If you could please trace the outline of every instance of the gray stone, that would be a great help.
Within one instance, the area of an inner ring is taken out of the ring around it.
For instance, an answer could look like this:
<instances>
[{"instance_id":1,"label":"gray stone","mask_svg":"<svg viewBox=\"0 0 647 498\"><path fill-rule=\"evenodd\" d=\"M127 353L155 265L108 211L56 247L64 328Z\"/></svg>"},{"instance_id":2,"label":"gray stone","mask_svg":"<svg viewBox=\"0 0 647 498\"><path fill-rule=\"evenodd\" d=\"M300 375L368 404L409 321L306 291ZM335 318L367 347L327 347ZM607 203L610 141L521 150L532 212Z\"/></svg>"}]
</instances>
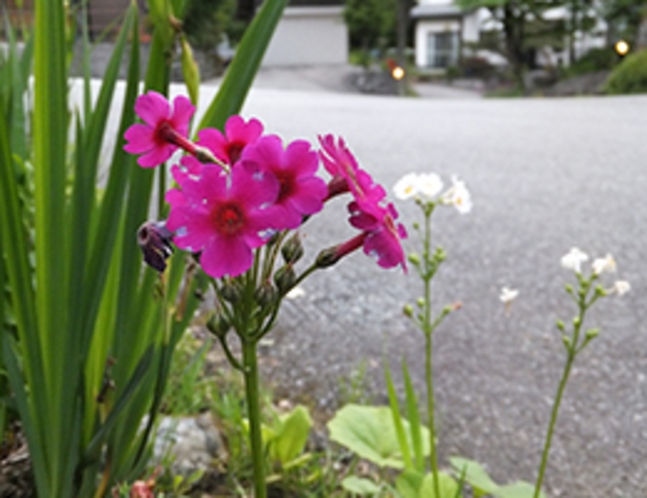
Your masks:
<instances>
[{"instance_id":1,"label":"gray stone","mask_svg":"<svg viewBox=\"0 0 647 498\"><path fill-rule=\"evenodd\" d=\"M156 463L171 460L171 472L186 477L198 471L209 473L215 471L217 467L216 462L225 462L228 457L227 451L211 414L205 413L200 415L175 417L168 416L161 418L154 441L153 459Z\"/></svg>"}]
</instances>

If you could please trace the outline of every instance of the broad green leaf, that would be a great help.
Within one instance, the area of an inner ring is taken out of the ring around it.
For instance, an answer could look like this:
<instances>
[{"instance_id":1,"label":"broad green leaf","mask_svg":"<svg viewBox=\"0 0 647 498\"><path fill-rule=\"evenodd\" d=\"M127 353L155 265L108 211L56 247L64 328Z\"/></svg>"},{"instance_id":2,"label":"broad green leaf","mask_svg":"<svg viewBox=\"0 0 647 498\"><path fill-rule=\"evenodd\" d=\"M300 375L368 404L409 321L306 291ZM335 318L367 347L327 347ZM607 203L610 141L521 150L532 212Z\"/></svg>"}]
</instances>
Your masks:
<instances>
[{"instance_id":1,"label":"broad green leaf","mask_svg":"<svg viewBox=\"0 0 647 498\"><path fill-rule=\"evenodd\" d=\"M434 477L431 473L426 475L419 492L418 498L455 498L458 488L458 483L450 475L443 472L438 472L438 484L440 496L436 496L434 484Z\"/></svg>"},{"instance_id":2,"label":"broad green leaf","mask_svg":"<svg viewBox=\"0 0 647 498\"><path fill-rule=\"evenodd\" d=\"M364 496L365 495L374 495L380 492L381 488L371 480L365 478L361 478L356 476L349 476L344 479L341 484L344 489L352 493Z\"/></svg>"},{"instance_id":3,"label":"broad green leaf","mask_svg":"<svg viewBox=\"0 0 647 498\"><path fill-rule=\"evenodd\" d=\"M280 427L273 438L269 442L269 451L271 458L285 465L294 459L303 452L312 426L312 420L307 409L302 406L297 406L293 411L280 416Z\"/></svg>"},{"instance_id":4,"label":"broad green leaf","mask_svg":"<svg viewBox=\"0 0 647 498\"><path fill-rule=\"evenodd\" d=\"M424 474L413 469L407 469L396 478L396 488L402 498L419 498L420 491L425 477Z\"/></svg>"},{"instance_id":5,"label":"broad green leaf","mask_svg":"<svg viewBox=\"0 0 647 498\"><path fill-rule=\"evenodd\" d=\"M481 464L475 461L458 457L451 457L450 461L455 470L459 473L465 472L465 480L473 489L481 494L494 494L499 487L490 477Z\"/></svg>"},{"instance_id":6,"label":"broad green leaf","mask_svg":"<svg viewBox=\"0 0 647 498\"><path fill-rule=\"evenodd\" d=\"M535 489L534 485L523 481L519 481L508 485L500 486L493 495L498 498L533 498ZM545 494L543 492L538 496L545 498Z\"/></svg>"},{"instance_id":7,"label":"broad green leaf","mask_svg":"<svg viewBox=\"0 0 647 498\"><path fill-rule=\"evenodd\" d=\"M331 439L353 451L359 456L368 460L381 467L403 468L404 464L393 421L391 408L387 407L364 406L349 404L340 409L328 424ZM409 423L403 419L402 421L405 433L409 433ZM422 428L423 437L429 437L428 429ZM425 455L429 454L428 446L422 449Z\"/></svg>"}]
</instances>

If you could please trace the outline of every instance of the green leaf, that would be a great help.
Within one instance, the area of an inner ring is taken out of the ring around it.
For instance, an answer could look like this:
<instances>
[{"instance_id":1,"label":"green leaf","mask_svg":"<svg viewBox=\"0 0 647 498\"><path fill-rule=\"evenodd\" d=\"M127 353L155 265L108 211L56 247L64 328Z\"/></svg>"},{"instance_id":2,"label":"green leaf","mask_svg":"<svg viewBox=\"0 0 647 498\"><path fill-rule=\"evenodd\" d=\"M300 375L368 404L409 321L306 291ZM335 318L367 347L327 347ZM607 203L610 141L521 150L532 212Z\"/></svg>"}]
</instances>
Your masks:
<instances>
[{"instance_id":1,"label":"green leaf","mask_svg":"<svg viewBox=\"0 0 647 498\"><path fill-rule=\"evenodd\" d=\"M398 401L390 370L388 363L385 363L385 374L387 389L394 427L400 449L401 454L403 458L405 468L412 468L413 466L410 449L405 431L403 425Z\"/></svg>"},{"instance_id":2,"label":"green leaf","mask_svg":"<svg viewBox=\"0 0 647 498\"><path fill-rule=\"evenodd\" d=\"M293 410L287 414L281 415L279 427L274 436L269 442L269 454L272 459L279 462L284 466L303 452L312 426L312 420L307 409L302 406L298 406Z\"/></svg>"},{"instance_id":3,"label":"green leaf","mask_svg":"<svg viewBox=\"0 0 647 498\"><path fill-rule=\"evenodd\" d=\"M459 473L465 472L465 481L476 491L481 494L493 494L500 488L490 477L481 464L475 461L459 457L451 457L450 461L455 470Z\"/></svg>"},{"instance_id":4,"label":"green leaf","mask_svg":"<svg viewBox=\"0 0 647 498\"><path fill-rule=\"evenodd\" d=\"M406 362L403 358L402 368L405 385L406 402L408 418L410 422L410 433L416 467L420 471L424 471L425 467L423 451L423 445L421 433L421 425L417 398L411 380Z\"/></svg>"},{"instance_id":5,"label":"green leaf","mask_svg":"<svg viewBox=\"0 0 647 498\"><path fill-rule=\"evenodd\" d=\"M438 472L439 490L440 496L437 497L434 488L434 477L431 473L426 475L419 492L418 498L453 498L455 497L458 490L458 483L450 475L443 472Z\"/></svg>"},{"instance_id":6,"label":"green leaf","mask_svg":"<svg viewBox=\"0 0 647 498\"><path fill-rule=\"evenodd\" d=\"M269 0L264 2L246 32L238 47L235 57L229 67L225 78L216 96L203 117L198 129L209 127L222 128L227 118L240 111L275 29L289 0Z\"/></svg>"},{"instance_id":7,"label":"green leaf","mask_svg":"<svg viewBox=\"0 0 647 498\"><path fill-rule=\"evenodd\" d=\"M527 482L521 481L512 484L501 486L492 494L498 498L533 498L535 489L535 486ZM541 491L539 497L545 498L545 494Z\"/></svg>"},{"instance_id":8,"label":"green leaf","mask_svg":"<svg viewBox=\"0 0 647 498\"><path fill-rule=\"evenodd\" d=\"M93 462L98 456L101 445L109 434L111 430L118 421L122 411L128 407L128 402L137 390L141 382L146 374L151 363L154 351L154 347L152 344L140 360L130 380L123 390L120 397L115 403L104 423L95 434L94 437L86 449L82 463L87 465Z\"/></svg>"},{"instance_id":9,"label":"green leaf","mask_svg":"<svg viewBox=\"0 0 647 498\"><path fill-rule=\"evenodd\" d=\"M419 498L419 494L425 477L421 472L413 469L408 469L401 473L396 480L396 488L402 498Z\"/></svg>"},{"instance_id":10,"label":"green leaf","mask_svg":"<svg viewBox=\"0 0 647 498\"><path fill-rule=\"evenodd\" d=\"M359 456L368 460L381 467L403 468L404 464L393 421L391 408L387 407L364 406L349 404L340 409L327 425L330 432L330 439L348 448ZM409 423L403 419L402 421L405 432L409 432ZM429 437L428 429L422 428L423 437ZM428 446L422 449L426 456L430 453Z\"/></svg>"},{"instance_id":11,"label":"green leaf","mask_svg":"<svg viewBox=\"0 0 647 498\"><path fill-rule=\"evenodd\" d=\"M380 492L381 488L372 481L368 479L355 476L349 476L344 479L341 484L345 490L355 494L362 495L372 495L376 494Z\"/></svg>"},{"instance_id":12,"label":"green leaf","mask_svg":"<svg viewBox=\"0 0 647 498\"><path fill-rule=\"evenodd\" d=\"M189 43L185 36L180 37L181 47L181 62L183 75L190 99L194 106L198 106L199 95L200 75L199 66L195 60L193 52Z\"/></svg>"}]
</instances>

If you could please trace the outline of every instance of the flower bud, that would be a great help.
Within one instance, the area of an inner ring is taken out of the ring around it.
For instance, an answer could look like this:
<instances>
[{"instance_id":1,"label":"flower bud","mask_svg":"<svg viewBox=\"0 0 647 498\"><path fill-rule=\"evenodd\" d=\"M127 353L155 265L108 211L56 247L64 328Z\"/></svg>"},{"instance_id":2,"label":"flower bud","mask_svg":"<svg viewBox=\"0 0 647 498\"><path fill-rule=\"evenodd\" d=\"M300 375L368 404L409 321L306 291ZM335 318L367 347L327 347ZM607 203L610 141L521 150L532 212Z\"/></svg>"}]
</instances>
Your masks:
<instances>
[{"instance_id":1,"label":"flower bud","mask_svg":"<svg viewBox=\"0 0 647 498\"><path fill-rule=\"evenodd\" d=\"M317 268L327 268L335 264L345 256L362 247L363 243L367 236L367 232L362 232L362 233L343 243L323 250L320 252L316 259L316 264Z\"/></svg>"},{"instance_id":2,"label":"flower bud","mask_svg":"<svg viewBox=\"0 0 647 498\"><path fill-rule=\"evenodd\" d=\"M565 291L569 294L573 294L573 288L571 284L566 284L565 287Z\"/></svg>"},{"instance_id":3,"label":"flower bud","mask_svg":"<svg viewBox=\"0 0 647 498\"><path fill-rule=\"evenodd\" d=\"M434 259L439 262L443 262L446 259L447 255L443 248L442 247L438 247L434 255Z\"/></svg>"},{"instance_id":4,"label":"flower bud","mask_svg":"<svg viewBox=\"0 0 647 498\"><path fill-rule=\"evenodd\" d=\"M563 335L562 338L563 343L567 350L570 350L572 347L572 343L571 338L565 335Z\"/></svg>"},{"instance_id":5,"label":"flower bud","mask_svg":"<svg viewBox=\"0 0 647 498\"><path fill-rule=\"evenodd\" d=\"M586 333L585 337L587 340L591 340L596 338L599 334L600 330L597 328L593 328L595 329L590 329L586 331Z\"/></svg>"},{"instance_id":6,"label":"flower bud","mask_svg":"<svg viewBox=\"0 0 647 498\"><path fill-rule=\"evenodd\" d=\"M408 255L408 258L409 262L416 266L418 266L420 263L420 256L416 253L412 253Z\"/></svg>"},{"instance_id":7,"label":"flower bud","mask_svg":"<svg viewBox=\"0 0 647 498\"><path fill-rule=\"evenodd\" d=\"M425 305L425 301L423 297L419 297L416 302L416 303L419 308L423 308Z\"/></svg>"},{"instance_id":8,"label":"flower bud","mask_svg":"<svg viewBox=\"0 0 647 498\"><path fill-rule=\"evenodd\" d=\"M300 237L297 231L293 236L288 239L282 247L281 251L283 258L286 263L295 263L300 260L304 253L303 246L301 242Z\"/></svg>"},{"instance_id":9,"label":"flower bud","mask_svg":"<svg viewBox=\"0 0 647 498\"><path fill-rule=\"evenodd\" d=\"M580 326L581 320L580 316L575 316L573 320L573 325L576 327Z\"/></svg>"},{"instance_id":10,"label":"flower bud","mask_svg":"<svg viewBox=\"0 0 647 498\"><path fill-rule=\"evenodd\" d=\"M280 268L275 272L274 277L274 281L281 294L288 292L294 285L296 281L296 274L291 264L287 264Z\"/></svg>"},{"instance_id":11,"label":"flower bud","mask_svg":"<svg viewBox=\"0 0 647 498\"><path fill-rule=\"evenodd\" d=\"M414 313L413 307L409 304L406 304L403 308L403 314L409 318L412 318Z\"/></svg>"},{"instance_id":12,"label":"flower bud","mask_svg":"<svg viewBox=\"0 0 647 498\"><path fill-rule=\"evenodd\" d=\"M565 328L565 325L563 321L562 320L558 320L556 323L557 328L561 331L564 332Z\"/></svg>"},{"instance_id":13,"label":"flower bud","mask_svg":"<svg viewBox=\"0 0 647 498\"><path fill-rule=\"evenodd\" d=\"M607 293L603 286L601 285L597 285L595 288L595 294L602 297L607 295Z\"/></svg>"},{"instance_id":14,"label":"flower bud","mask_svg":"<svg viewBox=\"0 0 647 498\"><path fill-rule=\"evenodd\" d=\"M166 227L164 222L147 222L140 227L137 233L138 244L143 254L145 262L150 266L159 272L164 272L167 266L166 261L171 255L173 251L171 244L172 234Z\"/></svg>"},{"instance_id":15,"label":"flower bud","mask_svg":"<svg viewBox=\"0 0 647 498\"><path fill-rule=\"evenodd\" d=\"M277 290L269 281L265 281L255 290L254 297L256 301L261 307L265 307L270 306L274 304L278 301L278 294Z\"/></svg>"},{"instance_id":16,"label":"flower bud","mask_svg":"<svg viewBox=\"0 0 647 498\"><path fill-rule=\"evenodd\" d=\"M282 233L277 231L272 234L265 245L268 247L270 247L276 244L279 239Z\"/></svg>"},{"instance_id":17,"label":"flower bud","mask_svg":"<svg viewBox=\"0 0 647 498\"><path fill-rule=\"evenodd\" d=\"M220 314L216 313L209 318L206 325L208 330L213 334L218 337L222 337L230 330L230 325L228 321Z\"/></svg>"},{"instance_id":18,"label":"flower bud","mask_svg":"<svg viewBox=\"0 0 647 498\"><path fill-rule=\"evenodd\" d=\"M233 304L239 301L242 294L242 288L241 284L237 281L232 279L226 279L223 283L220 290L223 298L227 301Z\"/></svg>"}]
</instances>

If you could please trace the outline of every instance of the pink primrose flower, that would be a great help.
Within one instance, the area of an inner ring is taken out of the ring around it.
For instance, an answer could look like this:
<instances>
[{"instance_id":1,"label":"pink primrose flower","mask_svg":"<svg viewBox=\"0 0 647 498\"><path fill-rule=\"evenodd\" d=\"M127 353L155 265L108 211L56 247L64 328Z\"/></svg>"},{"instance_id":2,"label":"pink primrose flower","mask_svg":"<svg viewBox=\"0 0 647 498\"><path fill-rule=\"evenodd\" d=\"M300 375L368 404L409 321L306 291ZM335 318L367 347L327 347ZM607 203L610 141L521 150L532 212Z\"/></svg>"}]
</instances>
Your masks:
<instances>
[{"instance_id":1,"label":"pink primrose flower","mask_svg":"<svg viewBox=\"0 0 647 498\"><path fill-rule=\"evenodd\" d=\"M278 180L280 188L275 207L282 211L286 225L281 228L294 229L301 225L304 216L315 214L323 209L323 202L327 195L328 191L326 184L322 179L315 176L318 168L318 155L311 148L310 144L303 140L297 140L289 144L285 150L280 137L273 135L268 135L259 139L256 143L246 148L241 159L241 163L244 167L272 173Z\"/></svg>"},{"instance_id":2,"label":"pink primrose flower","mask_svg":"<svg viewBox=\"0 0 647 498\"><path fill-rule=\"evenodd\" d=\"M230 174L226 174L218 165L204 164L198 176L179 172L179 167L171 171L180 188L167 191L166 199L171 208L166 227L175 233L174 242L179 248L200 253L200 263L206 273L215 278L240 275L251 267L253 260L252 250L265 244L270 231L285 224L281 212L274 209L273 204L279 193L279 182L271 175L251 172L240 166L233 167Z\"/></svg>"},{"instance_id":3,"label":"pink primrose flower","mask_svg":"<svg viewBox=\"0 0 647 498\"><path fill-rule=\"evenodd\" d=\"M234 165L240 158L246 146L255 142L259 139L263 131L263 124L258 120L253 118L246 122L240 115L233 115L226 121L224 134L216 129L207 129L201 130L198 134L199 139L198 144L206 147L213 152L216 158L229 165Z\"/></svg>"},{"instance_id":4,"label":"pink primrose flower","mask_svg":"<svg viewBox=\"0 0 647 498\"><path fill-rule=\"evenodd\" d=\"M384 268L390 268L400 265L406 273L407 269L405 254L400 241L408 236L406 230L402 224L396 222L399 214L392 203L384 206L374 202L364 202L354 201L349 204L348 208L351 215L350 220L351 225L363 231L367 235L363 240L363 249L366 255L376 257L378 265Z\"/></svg>"},{"instance_id":5,"label":"pink primrose flower","mask_svg":"<svg viewBox=\"0 0 647 498\"><path fill-rule=\"evenodd\" d=\"M183 96L175 97L172 108L165 96L153 91L139 96L135 104L135 112L145 122L131 125L125 132L124 137L128 142L124 147L124 151L134 154L142 154L137 161L140 166L148 168L157 166L168 160L178 147L194 153L195 146L187 139L190 119L196 110L189 99Z\"/></svg>"},{"instance_id":6,"label":"pink primrose flower","mask_svg":"<svg viewBox=\"0 0 647 498\"><path fill-rule=\"evenodd\" d=\"M339 137L336 142L334 137L330 134L319 138L322 149L320 156L326 169L333 177L329 184L329 199L348 190L358 200L368 200L379 202L386 197L386 190L374 181L370 174L360 168L357 161L344 142L343 138Z\"/></svg>"}]
</instances>

